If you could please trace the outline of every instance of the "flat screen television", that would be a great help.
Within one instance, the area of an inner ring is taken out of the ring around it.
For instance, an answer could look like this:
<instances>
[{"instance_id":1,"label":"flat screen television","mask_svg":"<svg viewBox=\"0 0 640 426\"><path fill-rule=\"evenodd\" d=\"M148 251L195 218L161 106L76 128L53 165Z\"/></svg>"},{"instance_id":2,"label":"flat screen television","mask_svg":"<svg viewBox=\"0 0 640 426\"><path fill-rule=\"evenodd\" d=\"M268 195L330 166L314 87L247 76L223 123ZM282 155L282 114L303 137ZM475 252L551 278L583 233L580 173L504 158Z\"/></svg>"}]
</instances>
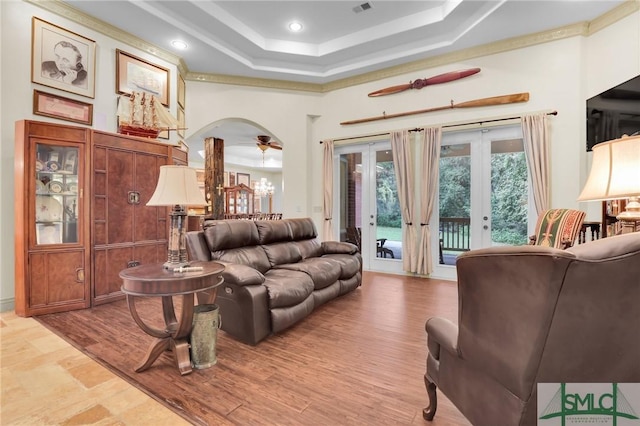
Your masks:
<instances>
[{"instance_id":1,"label":"flat screen television","mask_svg":"<svg viewBox=\"0 0 640 426\"><path fill-rule=\"evenodd\" d=\"M591 151L595 144L618 138L625 134L630 135L640 133L640 75L605 91L591 98L586 101L587 125L587 151Z\"/></svg>"}]
</instances>

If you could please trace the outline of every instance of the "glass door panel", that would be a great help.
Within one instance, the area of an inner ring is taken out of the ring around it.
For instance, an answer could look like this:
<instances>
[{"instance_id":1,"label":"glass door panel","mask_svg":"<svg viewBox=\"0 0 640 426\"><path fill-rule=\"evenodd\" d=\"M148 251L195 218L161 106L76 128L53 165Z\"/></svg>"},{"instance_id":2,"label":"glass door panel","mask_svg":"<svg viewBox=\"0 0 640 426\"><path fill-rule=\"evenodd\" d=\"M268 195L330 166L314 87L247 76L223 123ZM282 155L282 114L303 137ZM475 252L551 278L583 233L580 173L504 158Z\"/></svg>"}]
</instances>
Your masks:
<instances>
[{"instance_id":1,"label":"glass door panel","mask_svg":"<svg viewBox=\"0 0 640 426\"><path fill-rule=\"evenodd\" d=\"M462 253L469 250L500 245L514 245L527 244L528 224L535 218L530 197L528 174L521 133L519 126L450 133L443 136L439 169L438 226L438 241L432 242L436 268L449 267L451 271L439 270L437 276L455 278L455 259Z\"/></svg>"},{"instance_id":2,"label":"glass door panel","mask_svg":"<svg viewBox=\"0 0 640 426\"><path fill-rule=\"evenodd\" d=\"M34 209L36 245L61 244L76 244L80 242L79 229L79 198L80 194L79 177L79 165L80 151L79 147L53 145L36 143L35 174L35 198Z\"/></svg>"},{"instance_id":3,"label":"glass door panel","mask_svg":"<svg viewBox=\"0 0 640 426\"><path fill-rule=\"evenodd\" d=\"M389 141L353 146L336 148L334 168L336 175L334 179L334 218L338 218L340 240L352 242L358 246L363 256L363 267L368 270L375 270L387 272L401 272L402 262L402 224L396 186L392 154Z\"/></svg>"}]
</instances>

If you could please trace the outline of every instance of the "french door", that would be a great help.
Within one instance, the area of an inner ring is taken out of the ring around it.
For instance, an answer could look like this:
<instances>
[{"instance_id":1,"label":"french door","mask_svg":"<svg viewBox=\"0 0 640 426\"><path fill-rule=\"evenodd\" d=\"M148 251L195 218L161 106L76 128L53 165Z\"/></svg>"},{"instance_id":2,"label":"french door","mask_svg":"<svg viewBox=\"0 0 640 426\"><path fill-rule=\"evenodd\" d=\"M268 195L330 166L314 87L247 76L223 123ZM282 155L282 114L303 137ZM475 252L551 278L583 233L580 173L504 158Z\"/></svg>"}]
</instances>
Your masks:
<instances>
[{"instance_id":1,"label":"french door","mask_svg":"<svg viewBox=\"0 0 640 426\"><path fill-rule=\"evenodd\" d=\"M363 269L394 273L402 273L402 225L392 153L390 141L382 141L358 145L336 147L334 151L334 207L333 218L341 241L349 241L359 245L363 258Z\"/></svg>"},{"instance_id":2,"label":"french door","mask_svg":"<svg viewBox=\"0 0 640 426\"><path fill-rule=\"evenodd\" d=\"M446 278L455 278L455 260L463 251L500 245L521 245L526 243L536 217L531 194L521 129L521 126L507 126L498 128L444 133L442 139L439 169L439 189L438 204L434 211L432 219L433 238L432 245L434 276Z\"/></svg>"}]
</instances>

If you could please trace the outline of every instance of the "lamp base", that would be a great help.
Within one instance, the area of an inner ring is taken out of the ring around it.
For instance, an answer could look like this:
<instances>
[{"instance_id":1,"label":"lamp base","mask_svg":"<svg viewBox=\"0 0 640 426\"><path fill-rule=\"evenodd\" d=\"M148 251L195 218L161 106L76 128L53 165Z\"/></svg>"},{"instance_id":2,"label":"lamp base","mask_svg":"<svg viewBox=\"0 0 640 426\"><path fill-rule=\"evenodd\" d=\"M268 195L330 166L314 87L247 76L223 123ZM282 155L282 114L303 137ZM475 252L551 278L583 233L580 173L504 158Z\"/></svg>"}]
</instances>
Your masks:
<instances>
[{"instance_id":1,"label":"lamp base","mask_svg":"<svg viewBox=\"0 0 640 426\"><path fill-rule=\"evenodd\" d=\"M190 262L174 262L168 261L163 264L164 269L172 270L191 266L190 265Z\"/></svg>"},{"instance_id":2,"label":"lamp base","mask_svg":"<svg viewBox=\"0 0 640 426\"><path fill-rule=\"evenodd\" d=\"M625 234L633 232L640 231L640 197L630 197L625 207L625 211L619 214L616 218L620 221L622 228L621 233Z\"/></svg>"}]
</instances>

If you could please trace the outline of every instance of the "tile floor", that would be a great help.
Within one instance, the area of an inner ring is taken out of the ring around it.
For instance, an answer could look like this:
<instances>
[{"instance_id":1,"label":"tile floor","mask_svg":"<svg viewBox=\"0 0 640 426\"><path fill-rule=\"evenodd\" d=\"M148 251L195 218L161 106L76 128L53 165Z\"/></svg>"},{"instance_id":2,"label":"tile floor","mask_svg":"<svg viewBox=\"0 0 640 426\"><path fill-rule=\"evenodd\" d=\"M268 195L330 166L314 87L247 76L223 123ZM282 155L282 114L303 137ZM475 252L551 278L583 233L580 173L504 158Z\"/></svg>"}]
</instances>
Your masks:
<instances>
[{"instance_id":1,"label":"tile floor","mask_svg":"<svg viewBox=\"0 0 640 426\"><path fill-rule=\"evenodd\" d=\"M85 355L33 319L20 317L11 312L2 312L0 316L0 424L4 426L23 425L27 426L52 425L166 425L176 426L188 425L188 422Z\"/></svg>"}]
</instances>

